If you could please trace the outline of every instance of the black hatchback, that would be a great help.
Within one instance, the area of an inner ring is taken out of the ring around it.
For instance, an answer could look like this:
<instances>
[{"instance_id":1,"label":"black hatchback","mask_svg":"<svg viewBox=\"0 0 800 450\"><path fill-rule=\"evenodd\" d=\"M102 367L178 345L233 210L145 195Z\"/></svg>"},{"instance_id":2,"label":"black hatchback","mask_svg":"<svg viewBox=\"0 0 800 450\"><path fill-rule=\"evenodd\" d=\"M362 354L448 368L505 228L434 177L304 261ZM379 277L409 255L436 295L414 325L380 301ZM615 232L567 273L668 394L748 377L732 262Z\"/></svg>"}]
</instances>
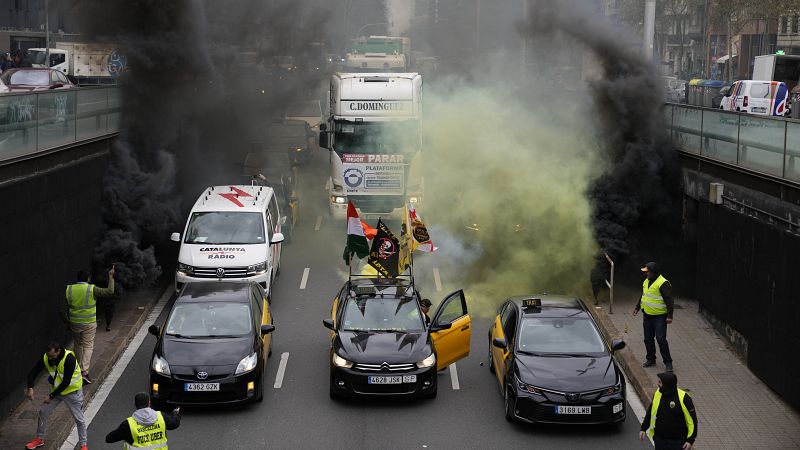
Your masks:
<instances>
[{"instance_id":1,"label":"black hatchback","mask_svg":"<svg viewBox=\"0 0 800 450\"><path fill-rule=\"evenodd\" d=\"M590 313L582 301L573 297L548 294L510 298L501 305L489 334L489 369L495 374L504 399L505 417L511 421L558 423L618 423L625 421L626 383L624 377L614 358L613 352L626 346L623 340L615 340L609 345L603 337Z\"/></svg>"},{"instance_id":2,"label":"black hatchback","mask_svg":"<svg viewBox=\"0 0 800 450\"><path fill-rule=\"evenodd\" d=\"M148 330L158 338L150 364L150 391L154 406L158 409L170 404L197 405L260 401L263 397L263 378L264 368L271 350L271 333L274 329L265 290L256 282L220 282L216 283L188 283L182 288L170 310L163 328L153 325Z\"/></svg>"}]
</instances>

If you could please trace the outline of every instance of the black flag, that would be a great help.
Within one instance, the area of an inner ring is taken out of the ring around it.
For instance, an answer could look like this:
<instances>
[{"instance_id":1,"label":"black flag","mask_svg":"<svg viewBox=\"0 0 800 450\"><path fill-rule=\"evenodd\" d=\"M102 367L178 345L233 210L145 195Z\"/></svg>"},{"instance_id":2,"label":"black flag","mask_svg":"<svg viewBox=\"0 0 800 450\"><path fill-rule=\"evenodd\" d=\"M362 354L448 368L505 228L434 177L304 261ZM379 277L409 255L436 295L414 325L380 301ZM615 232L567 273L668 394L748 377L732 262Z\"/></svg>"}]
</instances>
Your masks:
<instances>
[{"instance_id":1,"label":"black flag","mask_svg":"<svg viewBox=\"0 0 800 450\"><path fill-rule=\"evenodd\" d=\"M379 218L377 226L377 233L372 243L368 260L368 263L377 270L381 277L394 278L398 276L398 260L399 244L398 240Z\"/></svg>"}]
</instances>

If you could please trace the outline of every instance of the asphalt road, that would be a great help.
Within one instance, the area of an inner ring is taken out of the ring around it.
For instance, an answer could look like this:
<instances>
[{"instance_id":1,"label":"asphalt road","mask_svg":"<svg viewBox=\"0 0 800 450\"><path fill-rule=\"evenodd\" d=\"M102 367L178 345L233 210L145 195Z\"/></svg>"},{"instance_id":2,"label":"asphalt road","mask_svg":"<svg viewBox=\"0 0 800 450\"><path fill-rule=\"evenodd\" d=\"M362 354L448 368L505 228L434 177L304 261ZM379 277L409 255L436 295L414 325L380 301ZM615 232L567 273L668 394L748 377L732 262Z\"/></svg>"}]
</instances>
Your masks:
<instances>
[{"instance_id":1,"label":"asphalt road","mask_svg":"<svg viewBox=\"0 0 800 450\"><path fill-rule=\"evenodd\" d=\"M470 356L456 364L458 390L454 388L453 370L440 374L438 399L428 400L332 401L328 396L328 356L329 334L320 321L329 315L331 300L348 276L341 257L345 238L345 223L332 223L328 216L324 187L328 162L327 151L318 151L311 165L301 169L301 215L293 243L283 247L281 275L275 281L272 304L275 326L273 352L266 369L264 402L236 408L183 408L182 427L169 433L169 446L173 449L318 448L400 449L423 448L518 448L535 446L539 448L599 449L650 448L650 444L638 441L639 423L628 405L627 421L620 426L535 426L506 423L499 387L485 364L489 318L474 318ZM122 377L117 381L89 428L89 448L119 448L121 444L105 444L103 437L133 412L133 394L147 389L149 364L156 338L147 335ZM420 292L433 300L435 307L447 293L448 272L444 269L434 276L438 255L434 253L416 258L415 269ZM281 356L289 353L281 388L274 388ZM301 289L302 277L307 268L307 284ZM469 302L469 285L463 286ZM163 324L164 314L155 323Z\"/></svg>"}]
</instances>

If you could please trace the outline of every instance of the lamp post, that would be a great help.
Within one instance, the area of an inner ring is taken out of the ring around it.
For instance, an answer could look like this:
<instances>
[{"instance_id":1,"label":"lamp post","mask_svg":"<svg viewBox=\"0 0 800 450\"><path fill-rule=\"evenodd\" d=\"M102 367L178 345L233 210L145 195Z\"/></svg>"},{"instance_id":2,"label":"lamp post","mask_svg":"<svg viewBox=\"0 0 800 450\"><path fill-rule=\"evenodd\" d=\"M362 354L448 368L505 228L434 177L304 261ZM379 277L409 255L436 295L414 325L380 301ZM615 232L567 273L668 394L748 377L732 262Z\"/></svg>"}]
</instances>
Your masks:
<instances>
[{"instance_id":1,"label":"lamp post","mask_svg":"<svg viewBox=\"0 0 800 450\"><path fill-rule=\"evenodd\" d=\"M45 31L46 37L45 35L46 40L45 57L44 67L48 68L50 67L49 62L50 42L49 19L49 0L44 0L45 16Z\"/></svg>"}]
</instances>

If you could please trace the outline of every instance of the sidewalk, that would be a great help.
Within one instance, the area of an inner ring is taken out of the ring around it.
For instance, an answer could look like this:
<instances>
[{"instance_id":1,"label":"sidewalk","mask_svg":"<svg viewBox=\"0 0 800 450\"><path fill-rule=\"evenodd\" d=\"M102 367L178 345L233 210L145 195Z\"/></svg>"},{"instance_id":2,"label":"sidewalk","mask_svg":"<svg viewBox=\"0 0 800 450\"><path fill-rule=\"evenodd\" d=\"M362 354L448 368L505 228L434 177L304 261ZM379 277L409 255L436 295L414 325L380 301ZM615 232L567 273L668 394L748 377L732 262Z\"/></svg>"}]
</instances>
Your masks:
<instances>
[{"instance_id":1,"label":"sidewalk","mask_svg":"<svg viewBox=\"0 0 800 450\"><path fill-rule=\"evenodd\" d=\"M700 313L697 301L675 297L674 323L668 326L668 339L679 386L691 391L697 410L699 424L696 448L709 449L775 449L800 448L800 414L788 405L753 374ZM627 347L618 353L618 358L629 379L628 386L636 391L645 407L649 404L656 387L657 373L664 372L664 366L657 349L657 367L643 369L641 365L645 356L641 314L635 317L630 313L641 296L641 288L616 285L613 314L608 314L608 291L604 292L600 308L592 308L608 338L624 338Z\"/></svg>"},{"instance_id":2,"label":"sidewalk","mask_svg":"<svg viewBox=\"0 0 800 450\"><path fill-rule=\"evenodd\" d=\"M102 307L98 308L98 325L90 374L94 383L83 388L84 396L84 407L94 395L115 363L146 318L149 312L168 286L160 285L147 290L131 292L123 299L118 301L110 332L105 332L105 321L102 315ZM0 449L23 449L26 443L35 437L39 409L43 397L50 389L45 372L37 378L35 386L36 401L23 400L10 415L0 422ZM46 450L59 448L74 426L74 421L66 406L60 405L49 418L45 447L40 447Z\"/></svg>"}]
</instances>

